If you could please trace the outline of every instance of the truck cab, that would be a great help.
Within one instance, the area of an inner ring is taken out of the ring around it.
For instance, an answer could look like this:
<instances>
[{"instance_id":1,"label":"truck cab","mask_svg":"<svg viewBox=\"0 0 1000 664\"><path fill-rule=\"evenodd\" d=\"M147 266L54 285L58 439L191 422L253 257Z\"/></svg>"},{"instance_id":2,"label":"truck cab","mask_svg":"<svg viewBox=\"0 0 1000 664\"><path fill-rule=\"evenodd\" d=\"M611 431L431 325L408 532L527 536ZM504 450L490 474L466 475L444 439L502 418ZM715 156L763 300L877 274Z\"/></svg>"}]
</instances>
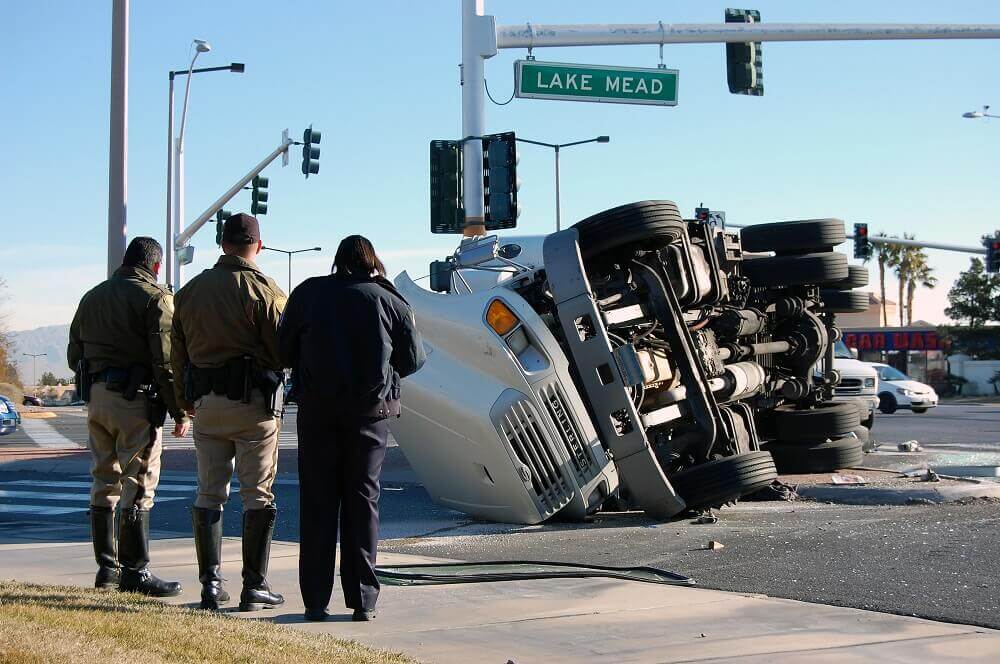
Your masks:
<instances>
[{"instance_id":1,"label":"truck cab","mask_svg":"<svg viewBox=\"0 0 1000 664\"><path fill-rule=\"evenodd\" d=\"M874 424L875 412L880 402L878 390L879 384L877 371L869 364L858 360L841 339L834 346L834 369L840 373L840 381L834 388L833 401L852 402L857 404L862 415L861 424L870 430Z\"/></svg>"}]
</instances>

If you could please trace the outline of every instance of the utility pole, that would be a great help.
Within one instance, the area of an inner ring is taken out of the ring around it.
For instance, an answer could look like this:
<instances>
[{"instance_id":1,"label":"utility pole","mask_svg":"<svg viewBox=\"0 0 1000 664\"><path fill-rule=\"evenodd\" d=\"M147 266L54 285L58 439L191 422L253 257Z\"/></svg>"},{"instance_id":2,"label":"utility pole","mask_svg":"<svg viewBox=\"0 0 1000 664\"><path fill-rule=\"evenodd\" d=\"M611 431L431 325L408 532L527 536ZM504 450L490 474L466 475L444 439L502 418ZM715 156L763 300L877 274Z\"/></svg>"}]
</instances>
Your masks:
<instances>
[{"instance_id":1,"label":"utility pole","mask_svg":"<svg viewBox=\"0 0 1000 664\"><path fill-rule=\"evenodd\" d=\"M292 289L292 255L300 253L314 251L318 252L322 250L321 247L317 247L295 250L284 250L268 246L264 246L262 249L286 254L288 261L288 289L287 294L290 294Z\"/></svg>"},{"instance_id":2,"label":"utility pole","mask_svg":"<svg viewBox=\"0 0 1000 664\"><path fill-rule=\"evenodd\" d=\"M112 40L110 112L108 224L107 243L107 273L109 278L121 264L125 254L127 234L127 151L128 135L127 114L128 110L129 0L112 0Z\"/></svg>"},{"instance_id":3,"label":"utility pole","mask_svg":"<svg viewBox=\"0 0 1000 664\"><path fill-rule=\"evenodd\" d=\"M28 356L32 358L33 362L33 389L35 394L37 395L37 366L36 362L38 357L47 356L47 353L32 354L30 353L22 353L22 355Z\"/></svg>"}]
</instances>

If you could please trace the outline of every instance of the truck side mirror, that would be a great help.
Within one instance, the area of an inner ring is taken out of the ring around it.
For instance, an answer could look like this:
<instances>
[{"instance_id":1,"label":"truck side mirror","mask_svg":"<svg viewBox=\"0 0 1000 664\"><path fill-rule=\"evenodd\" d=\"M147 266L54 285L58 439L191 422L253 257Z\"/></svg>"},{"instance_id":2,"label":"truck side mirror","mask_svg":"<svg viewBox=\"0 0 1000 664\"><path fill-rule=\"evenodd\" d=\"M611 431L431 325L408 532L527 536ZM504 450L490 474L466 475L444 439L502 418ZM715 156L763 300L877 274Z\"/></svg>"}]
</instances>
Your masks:
<instances>
[{"instance_id":1,"label":"truck side mirror","mask_svg":"<svg viewBox=\"0 0 1000 664\"><path fill-rule=\"evenodd\" d=\"M849 350L851 354L851 355L854 359L858 359L859 355L858 349L854 347L850 347Z\"/></svg>"},{"instance_id":2,"label":"truck side mirror","mask_svg":"<svg viewBox=\"0 0 1000 664\"><path fill-rule=\"evenodd\" d=\"M451 291L451 285L452 273L454 270L454 264L448 261L433 261L430 265L430 289L435 292L446 293Z\"/></svg>"}]
</instances>

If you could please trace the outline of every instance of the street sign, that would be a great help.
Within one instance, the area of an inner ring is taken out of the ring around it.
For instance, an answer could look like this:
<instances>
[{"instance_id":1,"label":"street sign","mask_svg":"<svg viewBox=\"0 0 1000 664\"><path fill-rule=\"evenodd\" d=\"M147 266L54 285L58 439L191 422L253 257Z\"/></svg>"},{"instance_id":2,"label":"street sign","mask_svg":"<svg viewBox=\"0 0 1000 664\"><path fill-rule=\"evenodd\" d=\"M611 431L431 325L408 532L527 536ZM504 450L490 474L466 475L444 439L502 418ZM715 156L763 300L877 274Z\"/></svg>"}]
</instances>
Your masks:
<instances>
[{"instance_id":1,"label":"street sign","mask_svg":"<svg viewBox=\"0 0 1000 664\"><path fill-rule=\"evenodd\" d=\"M655 68L620 67L543 62L532 60L516 60L515 65L515 96L524 98L672 106L677 105L678 91L678 70Z\"/></svg>"}]
</instances>

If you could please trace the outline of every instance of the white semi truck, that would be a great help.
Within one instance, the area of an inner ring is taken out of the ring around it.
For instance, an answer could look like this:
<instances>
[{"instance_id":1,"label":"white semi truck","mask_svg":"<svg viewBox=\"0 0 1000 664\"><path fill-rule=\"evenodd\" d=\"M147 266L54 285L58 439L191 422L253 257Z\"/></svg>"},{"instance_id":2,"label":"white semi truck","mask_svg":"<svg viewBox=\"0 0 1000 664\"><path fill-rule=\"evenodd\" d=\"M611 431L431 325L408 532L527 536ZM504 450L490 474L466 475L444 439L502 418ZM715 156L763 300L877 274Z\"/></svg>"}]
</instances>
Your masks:
<instances>
[{"instance_id":1,"label":"white semi truck","mask_svg":"<svg viewBox=\"0 0 1000 664\"><path fill-rule=\"evenodd\" d=\"M403 272L395 283L412 306L429 355L424 369L403 382L403 416L391 425L396 439L432 497L439 503L483 519L530 524L556 517L580 519L613 499L663 521L686 511L722 505L771 484L777 467L792 471L830 470L859 463L862 445L852 433L860 424L856 405L830 401L837 381L830 341L840 337L832 314L857 310L856 273L833 248L845 241L844 224L835 218L754 225L738 234L700 221L684 220L673 201L643 201L612 208L548 236L465 239L453 256L432 265L431 290L422 288Z\"/></svg>"}]
</instances>

